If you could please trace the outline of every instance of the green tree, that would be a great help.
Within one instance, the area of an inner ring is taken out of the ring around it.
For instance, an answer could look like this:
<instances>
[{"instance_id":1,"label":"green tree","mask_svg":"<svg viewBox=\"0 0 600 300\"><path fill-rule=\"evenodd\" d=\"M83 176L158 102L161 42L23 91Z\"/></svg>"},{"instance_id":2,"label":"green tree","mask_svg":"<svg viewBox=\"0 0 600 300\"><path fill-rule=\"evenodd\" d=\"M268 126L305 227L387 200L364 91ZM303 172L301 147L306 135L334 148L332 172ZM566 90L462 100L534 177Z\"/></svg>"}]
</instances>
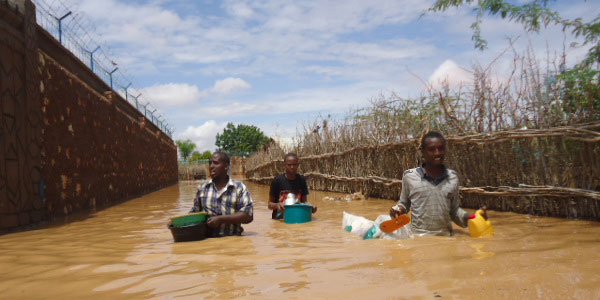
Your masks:
<instances>
[{"instance_id":1,"label":"green tree","mask_svg":"<svg viewBox=\"0 0 600 300\"><path fill-rule=\"evenodd\" d=\"M481 28L482 18L484 14L496 16L521 24L525 30L532 32L538 32L542 26L545 27L551 24L562 26L564 31L570 31L577 37L583 37L585 45L590 43L591 47L586 58L583 62L584 66L589 66L594 63L600 61L600 15L591 21L585 23L581 18L569 19L562 18L557 11L550 9L547 5L550 0L532 0L528 1L524 4L513 4L503 0L436 0L432 7L428 10L435 12L444 11L452 7L459 7L465 5L470 5L476 2L473 9L477 14L476 20L471 26L473 33L472 39L475 43L475 47L482 50L487 48L487 41L481 37Z\"/></svg>"},{"instance_id":2,"label":"green tree","mask_svg":"<svg viewBox=\"0 0 600 300\"><path fill-rule=\"evenodd\" d=\"M177 146L178 146L181 157L184 161L187 161L191 154L197 146L190 140L188 139L184 141L180 140L176 141Z\"/></svg>"},{"instance_id":3,"label":"green tree","mask_svg":"<svg viewBox=\"0 0 600 300\"><path fill-rule=\"evenodd\" d=\"M211 158L212 154L211 152L207 150L201 153L199 151L195 151L191 154L190 161L207 160Z\"/></svg>"},{"instance_id":4,"label":"green tree","mask_svg":"<svg viewBox=\"0 0 600 300\"><path fill-rule=\"evenodd\" d=\"M232 123L228 123L222 134L217 134L215 144L219 151L223 151L233 156L248 156L258 150L262 146L268 143L269 139L258 127L241 124L237 125L237 127Z\"/></svg>"},{"instance_id":5,"label":"green tree","mask_svg":"<svg viewBox=\"0 0 600 300\"><path fill-rule=\"evenodd\" d=\"M203 154L200 155L200 159L210 159L212 155L212 152L207 150L201 153Z\"/></svg>"},{"instance_id":6,"label":"green tree","mask_svg":"<svg viewBox=\"0 0 600 300\"><path fill-rule=\"evenodd\" d=\"M192 162L199 160L201 155L200 152L196 151L194 151L193 153L192 151L191 157L190 155L189 161Z\"/></svg>"}]
</instances>

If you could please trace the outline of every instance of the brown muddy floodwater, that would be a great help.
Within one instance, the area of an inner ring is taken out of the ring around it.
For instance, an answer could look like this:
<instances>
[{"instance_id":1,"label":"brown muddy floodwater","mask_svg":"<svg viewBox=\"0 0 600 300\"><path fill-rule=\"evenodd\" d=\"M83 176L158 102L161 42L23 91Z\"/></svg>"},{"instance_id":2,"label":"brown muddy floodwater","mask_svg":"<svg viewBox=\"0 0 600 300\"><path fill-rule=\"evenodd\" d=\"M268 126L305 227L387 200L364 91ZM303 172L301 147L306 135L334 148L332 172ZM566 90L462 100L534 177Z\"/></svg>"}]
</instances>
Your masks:
<instances>
[{"instance_id":1,"label":"brown muddy floodwater","mask_svg":"<svg viewBox=\"0 0 600 300\"><path fill-rule=\"evenodd\" d=\"M564 299L600 299L600 227L598 222L578 221L496 212L489 212L496 232L495 237L476 239L469 237L466 230L458 229L454 237L423 237L410 240L363 240L343 230L341 224L343 211L373 219L387 212L394 201L377 199L348 202L322 199L336 194L313 191L308 199L320 208L312 222L304 224L288 224L272 220L266 206L268 187L247 182L255 202L254 222L245 226L245 235L176 244L166 226L169 217L185 213L190 209L197 182L182 182L176 185L95 213L88 218L43 229L0 236L0 299L226 299L231 298L254 299Z\"/></svg>"}]
</instances>

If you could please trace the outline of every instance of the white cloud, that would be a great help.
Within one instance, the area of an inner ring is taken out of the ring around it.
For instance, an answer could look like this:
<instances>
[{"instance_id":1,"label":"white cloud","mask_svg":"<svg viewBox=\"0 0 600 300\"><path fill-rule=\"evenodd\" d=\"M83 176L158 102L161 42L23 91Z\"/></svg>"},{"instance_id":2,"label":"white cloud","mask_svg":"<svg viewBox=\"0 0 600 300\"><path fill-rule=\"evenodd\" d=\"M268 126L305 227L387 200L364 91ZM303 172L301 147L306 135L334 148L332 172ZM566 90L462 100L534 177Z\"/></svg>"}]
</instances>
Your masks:
<instances>
[{"instance_id":1,"label":"white cloud","mask_svg":"<svg viewBox=\"0 0 600 300\"><path fill-rule=\"evenodd\" d=\"M335 87L311 88L284 93L280 93L262 96L260 99L249 100L244 102L240 101L232 101L228 103L222 103L211 105L203 105L193 114L213 117L254 116L278 114L287 114L322 111L330 111L341 112L349 109L368 105L371 98L381 91L382 82L365 82L359 84L339 86ZM413 82L405 81L408 86L418 84L415 79Z\"/></svg>"},{"instance_id":2,"label":"white cloud","mask_svg":"<svg viewBox=\"0 0 600 300\"><path fill-rule=\"evenodd\" d=\"M270 124L261 124L260 129L268 136L273 139L277 143L286 151L293 151L292 147L297 144L296 129L295 124L291 123L295 126L290 126L288 127L279 123L272 123Z\"/></svg>"},{"instance_id":3,"label":"white cloud","mask_svg":"<svg viewBox=\"0 0 600 300\"><path fill-rule=\"evenodd\" d=\"M274 1L266 3L250 2L255 6L255 10L260 10L265 17L264 26L266 30L284 32L309 32L321 35L334 35L340 33L345 33L357 30L365 30L386 24L406 23L418 18L424 9L428 8L429 2L418 0L392 1L367 1L357 0L355 1L346 1L341 5L334 1L298 1L294 2L282 1Z\"/></svg>"},{"instance_id":4,"label":"white cloud","mask_svg":"<svg viewBox=\"0 0 600 300\"><path fill-rule=\"evenodd\" d=\"M228 122L217 123L215 120L210 120L205 122L199 126L189 126L181 133L177 134L176 139L181 140L191 139L196 145L196 150L202 152L208 150L212 152L215 148L216 135L222 132Z\"/></svg>"},{"instance_id":5,"label":"white cloud","mask_svg":"<svg viewBox=\"0 0 600 300\"><path fill-rule=\"evenodd\" d=\"M217 80L211 91L221 94L228 94L235 91L246 89L250 88L251 86L249 83L240 78L229 77L222 80Z\"/></svg>"},{"instance_id":6,"label":"white cloud","mask_svg":"<svg viewBox=\"0 0 600 300\"><path fill-rule=\"evenodd\" d=\"M253 9L245 3L238 1L229 1L224 3L225 8L229 13L230 14L235 17L248 18L253 17L254 13Z\"/></svg>"},{"instance_id":7,"label":"white cloud","mask_svg":"<svg viewBox=\"0 0 600 300\"><path fill-rule=\"evenodd\" d=\"M168 83L166 84L160 84L144 88L140 91L145 95L149 95L150 101L158 107L181 106L195 103L204 95L197 86L184 83Z\"/></svg>"},{"instance_id":8,"label":"white cloud","mask_svg":"<svg viewBox=\"0 0 600 300\"><path fill-rule=\"evenodd\" d=\"M257 105L249 103L234 102L224 105L215 106L209 107L205 107L201 108L202 114L206 114L207 116L216 117L225 117L237 115L241 115L245 114L254 115L257 111Z\"/></svg>"},{"instance_id":9,"label":"white cloud","mask_svg":"<svg viewBox=\"0 0 600 300\"><path fill-rule=\"evenodd\" d=\"M200 99L213 93L220 94L229 94L241 90L251 88L250 84L240 78L229 77L222 80L217 80L213 87L208 88L204 90L200 90L198 86L185 83L175 83L159 84L141 89L141 93L145 96L147 95L151 102L159 108L165 108L179 106L192 105L197 103ZM242 103L238 103L235 108L236 111L244 110L248 106ZM213 113L219 115L223 115L222 109L216 109ZM253 106L248 109L253 109Z\"/></svg>"},{"instance_id":10,"label":"white cloud","mask_svg":"<svg viewBox=\"0 0 600 300\"><path fill-rule=\"evenodd\" d=\"M296 141L295 141L294 137L288 136L276 136L272 138L283 148L286 149L288 149L295 145Z\"/></svg>"},{"instance_id":11,"label":"white cloud","mask_svg":"<svg viewBox=\"0 0 600 300\"><path fill-rule=\"evenodd\" d=\"M435 89L441 89L446 83L452 89L459 87L463 85L471 83L473 80L473 76L470 72L459 66L452 60L445 60L433 73L428 80L428 84Z\"/></svg>"},{"instance_id":12,"label":"white cloud","mask_svg":"<svg viewBox=\"0 0 600 300\"><path fill-rule=\"evenodd\" d=\"M340 5L329 1L289 2L269 1L265 2L247 1L234 1L214 2L216 10L210 14L187 14L176 11L175 6L163 1L152 1L146 4L114 0L98 1L82 0L80 6L98 25L97 30L103 39L116 46L114 50L120 61L128 61L128 67L155 73L164 72L165 67L175 70L196 68L196 74L201 73L211 76L226 74L246 74L255 76L267 73L282 74L309 72L307 61L331 61L340 63L339 71L328 75L337 77L356 79L372 79L373 74L383 77L392 75L381 72L357 71L356 65L370 65L369 70L376 62L394 61L387 66L396 65L396 69L387 68L390 73L404 67L399 60L405 60L431 52L431 47L422 42L400 45L390 40L380 43L340 39L340 35L374 29L378 26L404 24L416 20L428 4L420 0L390 1L350 1Z\"/></svg>"}]
</instances>

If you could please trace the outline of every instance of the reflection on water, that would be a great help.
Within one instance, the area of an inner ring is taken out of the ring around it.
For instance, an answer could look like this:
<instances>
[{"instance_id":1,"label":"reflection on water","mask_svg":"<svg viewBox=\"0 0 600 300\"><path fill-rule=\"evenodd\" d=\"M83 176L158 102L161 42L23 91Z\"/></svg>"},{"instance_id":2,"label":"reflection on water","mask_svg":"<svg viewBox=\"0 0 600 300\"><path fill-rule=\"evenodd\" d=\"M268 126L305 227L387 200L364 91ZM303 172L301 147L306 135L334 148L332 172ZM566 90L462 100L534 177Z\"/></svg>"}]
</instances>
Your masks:
<instances>
[{"instance_id":1,"label":"reflection on water","mask_svg":"<svg viewBox=\"0 0 600 300\"><path fill-rule=\"evenodd\" d=\"M408 240L363 240L341 229L342 211L373 219L388 211L393 202L389 200L373 199L353 201L339 201L341 195L314 191L309 196L309 201L320 207L312 222L303 224L288 224L270 219L270 212L266 209L269 187L248 183L256 205L254 222L244 226L246 235L175 244L165 224L171 216L184 214L191 208L197 182L182 183L98 212L88 218L49 228L0 236L0 299L57 299L61 298L116 299L146 299L185 298L194 299L253 298L412 299L452 298L457 299L533 299L600 299L600 276L597 271L600 266L600 225L596 222L543 218L509 213L489 212L496 231L493 238L471 239L466 229L458 228L454 237L425 237Z\"/></svg>"},{"instance_id":2,"label":"reflection on water","mask_svg":"<svg viewBox=\"0 0 600 300\"><path fill-rule=\"evenodd\" d=\"M472 258L477 259L483 259L491 257L495 255L495 253L493 252L488 252L483 250L486 244L482 243L472 243L468 245L472 248L475 249L475 253L471 254Z\"/></svg>"}]
</instances>

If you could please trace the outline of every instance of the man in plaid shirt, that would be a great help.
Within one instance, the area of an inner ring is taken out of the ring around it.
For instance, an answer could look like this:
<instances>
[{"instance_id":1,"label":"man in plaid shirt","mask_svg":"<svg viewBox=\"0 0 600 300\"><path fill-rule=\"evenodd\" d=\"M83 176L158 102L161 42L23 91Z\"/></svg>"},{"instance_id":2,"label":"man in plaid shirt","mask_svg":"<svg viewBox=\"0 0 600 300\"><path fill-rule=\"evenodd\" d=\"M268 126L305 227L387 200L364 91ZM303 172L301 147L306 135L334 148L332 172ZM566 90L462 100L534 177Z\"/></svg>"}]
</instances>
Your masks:
<instances>
[{"instance_id":1,"label":"man in plaid shirt","mask_svg":"<svg viewBox=\"0 0 600 300\"><path fill-rule=\"evenodd\" d=\"M245 185L241 182L230 178L227 173L230 165L230 158L225 152L215 152L212 156L209 162L209 166L211 179L200 186L198 188L194 202L194 206L191 212L207 212L209 217L207 223L210 232L210 236L215 237L234 235L241 235L243 231L241 224L247 224L253 221L253 202L249 191Z\"/></svg>"}]
</instances>

